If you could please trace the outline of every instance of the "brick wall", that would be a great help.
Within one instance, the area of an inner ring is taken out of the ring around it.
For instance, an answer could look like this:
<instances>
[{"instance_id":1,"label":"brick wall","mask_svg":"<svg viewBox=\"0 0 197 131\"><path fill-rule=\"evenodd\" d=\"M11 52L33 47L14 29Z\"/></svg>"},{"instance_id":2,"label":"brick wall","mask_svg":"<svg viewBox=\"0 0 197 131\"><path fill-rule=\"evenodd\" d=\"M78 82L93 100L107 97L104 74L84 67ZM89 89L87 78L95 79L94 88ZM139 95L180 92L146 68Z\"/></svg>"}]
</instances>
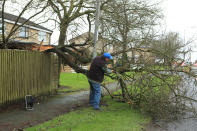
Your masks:
<instances>
[{"instance_id":1,"label":"brick wall","mask_svg":"<svg viewBox=\"0 0 197 131\"><path fill-rule=\"evenodd\" d=\"M28 34L29 32L28 38L22 38L18 36L18 31L16 31L16 33L12 36L12 40L13 39L25 42L34 42L38 44L39 44L42 42L38 40L38 33L39 31L34 29L28 28ZM9 32L13 26L14 25L10 23L6 23L6 34L10 33ZM42 43L44 44L42 45L48 45L50 42L50 34L46 32L46 41Z\"/></svg>"}]
</instances>

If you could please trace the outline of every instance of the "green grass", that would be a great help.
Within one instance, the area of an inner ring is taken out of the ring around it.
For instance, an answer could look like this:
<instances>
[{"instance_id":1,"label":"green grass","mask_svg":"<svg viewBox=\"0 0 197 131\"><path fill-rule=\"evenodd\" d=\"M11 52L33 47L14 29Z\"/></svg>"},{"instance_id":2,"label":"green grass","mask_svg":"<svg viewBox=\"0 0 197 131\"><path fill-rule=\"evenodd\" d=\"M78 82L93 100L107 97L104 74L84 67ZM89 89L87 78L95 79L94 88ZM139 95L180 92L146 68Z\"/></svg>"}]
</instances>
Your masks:
<instances>
[{"instance_id":1,"label":"green grass","mask_svg":"<svg viewBox=\"0 0 197 131\"><path fill-rule=\"evenodd\" d=\"M65 86L70 88L64 88L57 90L61 92L77 91L84 90L88 90L89 88L89 84L86 76L82 74L76 73L61 73L60 75L60 79L59 83L61 86Z\"/></svg>"},{"instance_id":2,"label":"green grass","mask_svg":"<svg viewBox=\"0 0 197 131\"><path fill-rule=\"evenodd\" d=\"M58 89L58 92L69 92L78 91L85 90L89 90L89 84L86 76L82 74L78 73L63 73L63 71L60 75L60 79L59 83L61 86L65 86L69 88L62 88ZM104 83L109 83L114 81L109 78L110 77L105 77L104 79Z\"/></svg>"},{"instance_id":3,"label":"green grass","mask_svg":"<svg viewBox=\"0 0 197 131\"><path fill-rule=\"evenodd\" d=\"M141 131L141 127L142 128L150 121L150 117L145 117L137 111L131 108L128 104L116 102L112 100L108 97L104 99L108 101L107 102L108 106L103 106L103 111L96 111L89 107L87 108L82 108L76 111L71 112L67 114L63 115L60 116L37 126L25 129L25 131L77 131Z\"/></svg>"}]
</instances>

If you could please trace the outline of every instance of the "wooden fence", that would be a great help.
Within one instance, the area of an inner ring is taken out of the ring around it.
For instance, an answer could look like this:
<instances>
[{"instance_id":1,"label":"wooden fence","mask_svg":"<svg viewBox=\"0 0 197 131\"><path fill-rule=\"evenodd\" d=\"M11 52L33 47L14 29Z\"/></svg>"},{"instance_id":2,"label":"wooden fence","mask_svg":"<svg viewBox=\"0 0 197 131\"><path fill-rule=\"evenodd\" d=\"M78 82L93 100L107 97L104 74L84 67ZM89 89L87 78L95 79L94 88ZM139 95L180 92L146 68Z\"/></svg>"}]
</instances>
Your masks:
<instances>
[{"instance_id":1,"label":"wooden fence","mask_svg":"<svg viewBox=\"0 0 197 131\"><path fill-rule=\"evenodd\" d=\"M0 50L0 105L9 103L20 99L24 99L25 95L32 95L37 96L43 94L49 93L51 92L58 87L58 72L57 59L55 55L51 53L43 53L31 51L9 50Z\"/></svg>"}]
</instances>

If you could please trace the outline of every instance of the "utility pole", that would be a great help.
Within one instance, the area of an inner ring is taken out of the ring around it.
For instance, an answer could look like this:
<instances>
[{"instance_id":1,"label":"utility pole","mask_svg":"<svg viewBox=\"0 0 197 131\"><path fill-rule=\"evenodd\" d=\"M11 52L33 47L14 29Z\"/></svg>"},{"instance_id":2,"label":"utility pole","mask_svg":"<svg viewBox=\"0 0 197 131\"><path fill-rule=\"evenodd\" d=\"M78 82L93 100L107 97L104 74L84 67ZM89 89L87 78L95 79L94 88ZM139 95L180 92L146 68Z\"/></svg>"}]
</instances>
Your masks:
<instances>
[{"instance_id":1,"label":"utility pole","mask_svg":"<svg viewBox=\"0 0 197 131\"><path fill-rule=\"evenodd\" d=\"M93 58L92 58L93 60L96 56L97 54L97 47L98 35L99 23L100 9L100 0L96 0L96 8L95 19L95 23L94 38L94 43L93 54Z\"/></svg>"}]
</instances>

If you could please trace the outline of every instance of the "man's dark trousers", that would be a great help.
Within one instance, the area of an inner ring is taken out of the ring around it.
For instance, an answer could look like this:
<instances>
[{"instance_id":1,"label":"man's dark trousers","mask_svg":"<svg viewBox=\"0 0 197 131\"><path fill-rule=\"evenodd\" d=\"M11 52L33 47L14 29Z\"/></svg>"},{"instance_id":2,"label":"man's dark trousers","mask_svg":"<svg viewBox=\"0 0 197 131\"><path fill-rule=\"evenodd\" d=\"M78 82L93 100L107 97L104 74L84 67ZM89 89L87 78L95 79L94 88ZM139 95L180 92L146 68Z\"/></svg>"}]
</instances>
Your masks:
<instances>
[{"instance_id":1,"label":"man's dark trousers","mask_svg":"<svg viewBox=\"0 0 197 131\"><path fill-rule=\"evenodd\" d=\"M89 81L90 87L90 97L89 95L90 99L89 97L89 102L93 107L95 109L99 109L99 105L101 96L101 87L99 86L102 86L98 83L94 83L96 82Z\"/></svg>"}]
</instances>

